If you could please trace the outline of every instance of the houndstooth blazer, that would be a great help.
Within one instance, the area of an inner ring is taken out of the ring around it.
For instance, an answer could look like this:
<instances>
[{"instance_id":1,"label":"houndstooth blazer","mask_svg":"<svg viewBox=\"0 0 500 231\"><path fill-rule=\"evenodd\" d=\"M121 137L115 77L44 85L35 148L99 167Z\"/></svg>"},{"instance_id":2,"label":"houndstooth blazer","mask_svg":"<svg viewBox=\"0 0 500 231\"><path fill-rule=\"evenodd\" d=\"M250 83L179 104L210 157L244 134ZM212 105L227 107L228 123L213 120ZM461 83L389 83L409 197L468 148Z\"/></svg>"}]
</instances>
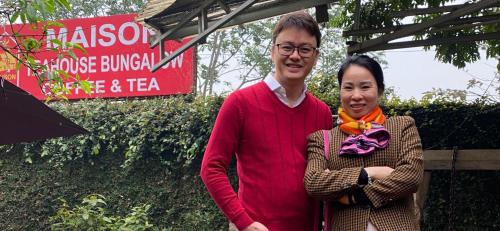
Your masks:
<instances>
[{"instance_id":1,"label":"houndstooth blazer","mask_svg":"<svg viewBox=\"0 0 500 231\"><path fill-rule=\"evenodd\" d=\"M331 134L330 146L331 154L328 162L324 156L323 137L321 130L308 136L308 163L304 180L306 189L312 197L331 201L329 205L332 216L330 219L332 230L339 231L357 231L366 230L368 220L380 231L394 231L419 230L419 225L416 218L412 193L416 192L417 187L423 178L423 156L420 138L413 118L406 116L395 116L387 119L384 125L391 135L389 146L385 149L376 151L371 155L363 157L359 156L351 157L338 155L341 142L349 136L336 127L330 130ZM395 169L388 177L365 186L358 185L358 178L362 168L372 166L388 166ZM351 192L360 187L374 206L350 205L342 205L335 201L348 192ZM330 173L325 172L324 169L330 169Z\"/></svg>"}]
</instances>

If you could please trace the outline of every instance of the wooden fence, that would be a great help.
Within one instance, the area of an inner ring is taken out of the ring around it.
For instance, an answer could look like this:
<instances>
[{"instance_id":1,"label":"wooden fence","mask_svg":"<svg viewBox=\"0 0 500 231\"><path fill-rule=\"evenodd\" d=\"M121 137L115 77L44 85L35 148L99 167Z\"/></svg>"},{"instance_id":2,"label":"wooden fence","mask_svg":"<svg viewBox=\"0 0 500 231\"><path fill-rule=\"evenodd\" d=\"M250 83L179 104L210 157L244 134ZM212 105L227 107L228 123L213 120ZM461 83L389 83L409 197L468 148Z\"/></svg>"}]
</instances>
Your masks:
<instances>
[{"instance_id":1,"label":"wooden fence","mask_svg":"<svg viewBox=\"0 0 500 231\"><path fill-rule=\"evenodd\" d=\"M452 170L454 152L455 154L455 171L474 170L500 170L500 149L475 149L473 150L455 150L443 150L430 150L424 151L424 169L425 169L423 181L418 190L415 196L416 198L416 202L420 215L424 207L426 198L428 191L431 178L431 174L433 170Z\"/></svg>"}]
</instances>

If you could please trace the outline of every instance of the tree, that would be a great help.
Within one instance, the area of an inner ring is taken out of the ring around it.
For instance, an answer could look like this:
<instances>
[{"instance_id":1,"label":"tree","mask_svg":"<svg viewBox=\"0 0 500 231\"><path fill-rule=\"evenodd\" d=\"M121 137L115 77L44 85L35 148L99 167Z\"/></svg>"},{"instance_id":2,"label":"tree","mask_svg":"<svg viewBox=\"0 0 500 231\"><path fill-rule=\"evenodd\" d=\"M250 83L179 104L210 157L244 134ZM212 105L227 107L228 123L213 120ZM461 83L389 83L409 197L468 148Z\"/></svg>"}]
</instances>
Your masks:
<instances>
[{"instance_id":1,"label":"tree","mask_svg":"<svg viewBox=\"0 0 500 231\"><path fill-rule=\"evenodd\" d=\"M146 2L146 0L71 0L71 9L67 10L59 9L57 13L53 15L53 20L60 19L77 18L90 17L107 16L119 14L123 14L136 13L140 11Z\"/></svg>"},{"instance_id":2,"label":"tree","mask_svg":"<svg viewBox=\"0 0 500 231\"><path fill-rule=\"evenodd\" d=\"M494 104L500 102L500 75L497 70L492 77L486 78L482 78L468 73L472 78L469 82L465 90L449 89L434 88L427 92L425 92L421 102L425 103L434 102L457 102L461 103L474 102L478 102L486 104ZM496 70L496 68L492 67L491 68Z\"/></svg>"},{"instance_id":3,"label":"tree","mask_svg":"<svg viewBox=\"0 0 500 231\"><path fill-rule=\"evenodd\" d=\"M400 26L405 18L403 17L392 17L391 13L404 10L428 7L437 7L447 5L454 2L453 0L373 0L369 1L361 1L361 7L359 24L359 28L370 28L368 29ZM500 40L490 40L486 41L482 41L463 43L449 43L435 46L436 54L436 58L440 61L446 63L450 63L459 68L464 68L466 64L476 61L480 58L480 50L486 50L486 57L491 58L498 59L499 63L496 69L500 70ZM479 33L491 33L500 31L500 24L498 23L479 23L470 27L452 26L443 26L438 30L434 29L428 29L414 35L414 39L423 39L442 38L450 36L455 36L459 37ZM356 7L356 0L341 0L340 4L342 11L341 15L334 25L344 28L353 28L354 14ZM494 8L484 9L461 18L466 18L496 14L500 13L500 8ZM444 13L438 13L413 17L413 21L417 23L427 21L443 15ZM358 37L361 41L376 37L372 34ZM468 3L478 2L480 0L469 0ZM428 46L423 48L428 50L432 48Z\"/></svg>"},{"instance_id":4,"label":"tree","mask_svg":"<svg viewBox=\"0 0 500 231\"><path fill-rule=\"evenodd\" d=\"M56 98L65 98L66 94L70 93L69 88L63 83L67 80L71 80L75 82L70 88L79 87L88 93L91 87L87 81L81 81L78 75L71 76L64 71L58 70L51 70L45 65L41 64L36 61L36 55L41 52L53 52L59 60L67 56L76 59L75 50L85 51L79 44L73 44L68 42L64 44L58 39L51 39L50 42L59 46L53 47L48 47L44 46L48 41L46 34L49 27L59 27L63 26L62 24L48 19L54 16L55 13L61 10L70 9L70 3L66 0L41 0L37 1L23 0L5 0L0 3L0 25L11 32L0 35L0 59L4 62L14 62L18 70L23 65L30 69L33 74L37 79L39 85L48 84L50 89L46 93L47 99ZM20 23L24 25L19 29L15 29L13 23Z\"/></svg>"},{"instance_id":5,"label":"tree","mask_svg":"<svg viewBox=\"0 0 500 231\"><path fill-rule=\"evenodd\" d=\"M206 96L214 93L215 84L223 84L230 87L235 82L239 81L236 87L238 89L247 84L261 79L270 73L272 66L270 56L272 29L277 18L271 18L243 25L226 30L217 31L209 37L207 43L198 47L198 55L201 60L198 69L198 91L199 95ZM223 82L221 82L221 77L231 75L231 80Z\"/></svg>"}]
</instances>

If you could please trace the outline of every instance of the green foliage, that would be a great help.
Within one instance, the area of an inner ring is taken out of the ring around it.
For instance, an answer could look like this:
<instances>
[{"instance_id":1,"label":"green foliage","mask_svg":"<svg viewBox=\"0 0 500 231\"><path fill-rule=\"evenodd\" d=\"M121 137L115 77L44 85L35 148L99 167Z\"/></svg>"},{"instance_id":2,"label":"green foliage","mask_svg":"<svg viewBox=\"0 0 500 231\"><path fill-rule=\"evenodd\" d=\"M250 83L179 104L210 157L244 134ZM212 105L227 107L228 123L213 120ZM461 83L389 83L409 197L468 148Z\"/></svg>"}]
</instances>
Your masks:
<instances>
[{"instance_id":1,"label":"green foliage","mask_svg":"<svg viewBox=\"0 0 500 231\"><path fill-rule=\"evenodd\" d=\"M24 0L10 1L8 0L2 4L8 6L15 7L9 19L10 22L14 22L19 19L23 24L31 24L46 20L50 15L54 14L57 9L60 8L68 10L70 7L68 0L50 0L32 1Z\"/></svg>"},{"instance_id":2,"label":"green foliage","mask_svg":"<svg viewBox=\"0 0 500 231\"><path fill-rule=\"evenodd\" d=\"M61 70L52 70L37 61L37 54L41 52L53 52L56 60L68 57L76 60L75 50L85 53L85 50L78 44L67 43L63 44L59 39L51 39L50 42L60 46L54 47L46 47L48 40L46 33L49 27L63 27L61 23L49 20L56 12L71 9L68 0L39 0L35 1L23 0L12 1L12 0L0 2L0 25L4 26L18 22L29 26L29 30L23 32L19 31L12 31L7 40L0 40L0 60L15 60L18 70L22 65L30 69L37 80L39 87L46 83L49 87L45 93L48 101L54 98L59 98L66 99L66 95L70 94L70 89L80 87L85 93L90 93L90 86L88 82L79 78L78 74L71 76L66 72ZM65 86L67 81L74 82L71 87Z\"/></svg>"},{"instance_id":3,"label":"green foliage","mask_svg":"<svg viewBox=\"0 0 500 231\"><path fill-rule=\"evenodd\" d=\"M123 231L135 231L158 230L148 221L148 212L151 206L146 204L132 208L130 213L125 217L117 215L109 215L105 207L107 206L104 195L94 194L85 197L82 201L80 205L76 205L74 208L70 208L67 202L63 199L61 199L61 206L55 215L50 217L49 219L52 224L50 229L55 231L62 230L90 230Z\"/></svg>"},{"instance_id":4,"label":"green foliage","mask_svg":"<svg viewBox=\"0 0 500 231\"><path fill-rule=\"evenodd\" d=\"M424 95L421 100L422 102L427 103L433 102L438 103L454 102L461 103L465 103L466 101L467 91L465 90L459 90L445 89L447 90L432 88L432 90L425 92L424 91Z\"/></svg>"},{"instance_id":5,"label":"green foliage","mask_svg":"<svg viewBox=\"0 0 500 231\"><path fill-rule=\"evenodd\" d=\"M428 196L426 203L427 205L424 211L421 229L427 231L457 230L478 231L497 231L500 227L500 209L498 199L500 191L498 184L500 177L500 171L457 171L455 177L454 185L450 185L450 181L451 175L450 171L433 171ZM455 206L451 218L454 229L448 229L448 221L450 209L450 205ZM454 198L450 199L450 187L455 190Z\"/></svg>"},{"instance_id":6,"label":"green foliage","mask_svg":"<svg viewBox=\"0 0 500 231\"><path fill-rule=\"evenodd\" d=\"M393 111L389 114L410 115L415 119L421 137L424 150L431 149L452 149L455 145L460 149L496 149L500 148L500 143L496 137L500 137L500 104L486 105L479 103L466 105L459 103L453 102L426 104L419 104L414 101L402 102L396 107L385 107L383 111L388 112Z\"/></svg>"},{"instance_id":7,"label":"green foliage","mask_svg":"<svg viewBox=\"0 0 500 231\"><path fill-rule=\"evenodd\" d=\"M69 10L59 10L56 14L52 15L52 20L59 19L77 18L90 17L108 16L110 15L123 14L136 13L140 11L146 2L145 0L71 0L70 4L71 6Z\"/></svg>"},{"instance_id":8,"label":"green foliage","mask_svg":"<svg viewBox=\"0 0 500 231\"><path fill-rule=\"evenodd\" d=\"M179 97L160 98L145 100L110 101L104 100L81 101L72 103L62 102L51 103L52 107L91 132L89 134L68 138L61 138L26 144L22 145L23 155L29 160L41 158L51 163L56 167L62 167L68 162L79 159L83 159L93 164L95 157L104 153L123 156L125 160L122 167L130 166L135 162L145 158L156 157L169 169L189 166L192 161L201 156L211 130L211 125L215 118L218 107L222 103L222 98L211 98L203 99L190 96L177 96Z\"/></svg>"},{"instance_id":9,"label":"green foliage","mask_svg":"<svg viewBox=\"0 0 500 231\"><path fill-rule=\"evenodd\" d=\"M73 206L80 203L83 196L98 193L106 197L106 210L123 217L130 213L130 209L138 205L147 204L152 205L148 211L150 223L162 230L176 231L187 230L227 230L227 224L225 218L212 201L198 175L199 166L192 162L192 168L186 170L168 171L158 158L151 158L139 160L125 170L121 166L124 161L123 156L103 153L93 158L93 164L83 159L78 159L68 162L60 169L54 169L53 164L41 159L34 159L32 164L25 163L20 149L16 147L8 152L0 151L0 196L5 199L0 200L0 227L4 230L49 230L51 223L49 217L55 215L60 208L60 198L65 198L68 204ZM235 170L231 168L229 172L230 176L235 176Z\"/></svg>"},{"instance_id":10,"label":"green foliage","mask_svg":"<svg viewBox=\"0 0 500 231\"><path fill-rule=\"evenodd\" d=\"M340 106L339 95L340 94L337 77L332 75L328 76L322 73L317 74L312 76L307 80L307 85L308 89L312 94L320 99L326 103L336 112L336 109Z\"/></svg>"}]
</instances>

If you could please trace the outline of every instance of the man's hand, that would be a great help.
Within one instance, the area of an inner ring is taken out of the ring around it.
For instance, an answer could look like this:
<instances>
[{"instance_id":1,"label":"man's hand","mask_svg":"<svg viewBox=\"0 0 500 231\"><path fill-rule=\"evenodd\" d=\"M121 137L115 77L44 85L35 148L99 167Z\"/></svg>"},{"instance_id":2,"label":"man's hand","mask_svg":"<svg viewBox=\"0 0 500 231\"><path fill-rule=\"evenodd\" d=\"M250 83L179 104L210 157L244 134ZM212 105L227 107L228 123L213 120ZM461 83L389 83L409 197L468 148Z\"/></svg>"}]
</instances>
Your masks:
<instances>
[{"instance_id":1,"label":"man's hand","mask_svg":"<svg viewBox=\"0 0 500 231\"><path fill-rule=\"evenodd\" d=\"M254 222L246 228L241 231L269 231L264 225L258 222Z\"/></svg>"},{"instance_id":2,"label":"man's hand","mask_svg":"<svg viewBox=\"0 0 500 231\"><path fill-rule=\"evenodd\" d=\"M377 166L373 167L368 167L364 168L368 175L368 176L374 180L379 180L383 179L391 174L394 170L393 168L386 166Z\"/></svg>"}]
</instances>

